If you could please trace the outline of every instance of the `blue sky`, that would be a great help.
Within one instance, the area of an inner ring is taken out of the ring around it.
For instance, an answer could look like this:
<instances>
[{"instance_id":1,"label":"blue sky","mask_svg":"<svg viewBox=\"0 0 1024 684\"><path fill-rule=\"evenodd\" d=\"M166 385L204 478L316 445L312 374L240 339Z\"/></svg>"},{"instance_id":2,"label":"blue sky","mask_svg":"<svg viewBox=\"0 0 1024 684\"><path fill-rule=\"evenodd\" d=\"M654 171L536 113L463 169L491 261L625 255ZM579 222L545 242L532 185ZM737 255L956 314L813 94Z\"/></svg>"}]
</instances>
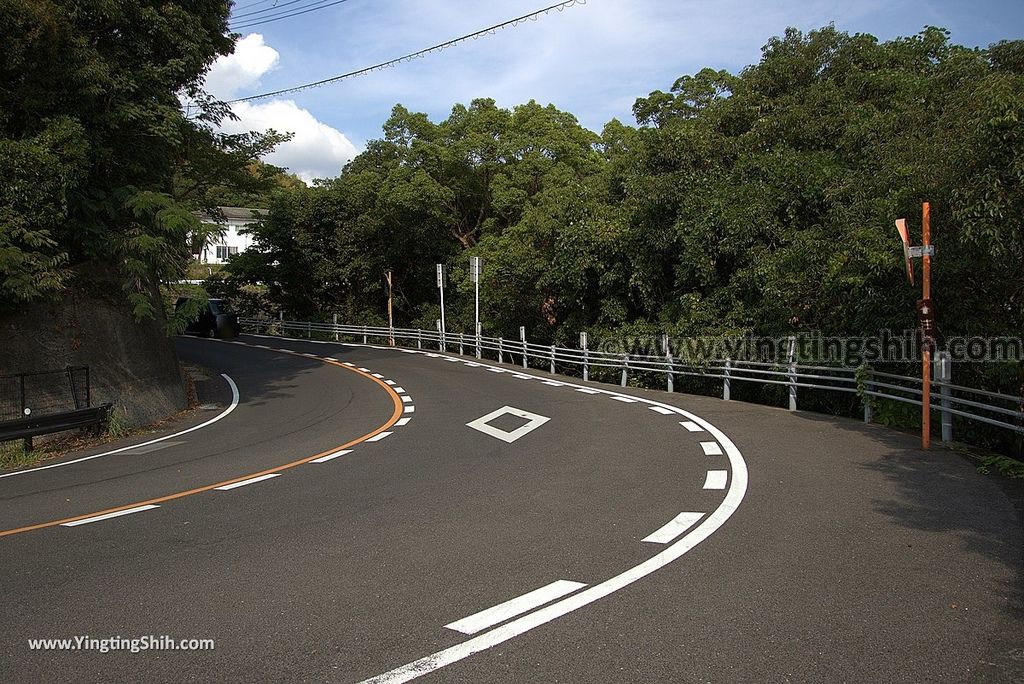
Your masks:
<instances>
[{"instance_id":1,"label":"blue sky","mask_svg":"<svg viewBox=\"0 0 1024 684\"><path fill-rule=\"evenodd\" d=\"M949 28L956 43L985 46L997 40L1024 38L1024 3L1020 0L931 1L891 0L716 1L662 0L592 0L392 68L295 94L235 106L241 121L225 125L228 130L272 127L296 132L296 138L268 159L307 178L337 175L342 165L379 133L394 103L442 120L455 103L488 96L506 108L533 99L574 113L582 124L598 132L611 117L633 124L631 108L635 99L657 89L668 89L676 78L707 66L735 71L758 60L763 43L791 26L807 31L833 22L841 31L870 33L882 39L914 34L927 24ZM364 67L533 11L556 0L348 0L318 11L237 31L243 36L234 55L216 63L207 80L209 90L222 98L240 97L295 85ZM277 14L315 2L299 0L285 7L286 0L238 0L234 14L268 10L278 3Z\"/></svg>"}]
</instances>

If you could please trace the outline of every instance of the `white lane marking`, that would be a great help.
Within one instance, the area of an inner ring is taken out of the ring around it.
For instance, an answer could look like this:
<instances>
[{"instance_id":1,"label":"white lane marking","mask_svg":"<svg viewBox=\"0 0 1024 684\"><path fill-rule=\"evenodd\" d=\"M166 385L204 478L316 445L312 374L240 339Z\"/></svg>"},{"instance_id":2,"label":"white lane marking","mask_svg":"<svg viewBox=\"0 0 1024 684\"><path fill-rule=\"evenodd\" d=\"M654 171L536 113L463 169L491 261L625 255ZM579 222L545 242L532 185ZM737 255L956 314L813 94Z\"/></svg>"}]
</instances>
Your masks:
<instances>
[{"instance_id":1,"label":"white lane marking","mask_svg":"<svg viewBox=\"0 0 1024 684\"><path fill-rule=\"evenodd\" d=\"M717 428L705 420L682 409L643 398L643 402L664 406L702 426L724 447L732 470L732 480L721 504L695 528L651 558L607 580L473 638L366 680L363 684L397 684L411 680L508 641L522 634L592 603L645 577L684 555L719 529L736 511L744 498L748 483L748 472L741 453L731 440Z\"/></svg>"},{"instance_id":2,"label":"white lane marking","mask_svg":"<svg viewBox=\"0 0 1024 684\"><path fill-rule=\"evenodd\" d=\"M487 370L491 372L499 373L503 373L507 372L504 369L491 367L487 367Z\"/></svg>"},{"instance_id":3,"label":"white lane marking","mask_svg":"<svg viewBox=\"0 0 1024 684\"><path fill-rule=\"evenodd\" d=\"M724 470L712 470L707 472L706 479L703 488L707 490L722 490L726 488L728 477L728 471Z\"/></svg>"},{"instance_id":4,"label":"white lane marking","mask_svg":"<svg viewBox=\"0 0 1024 684\"><path fill-rule=\"evenodd\" d=\"M344 362L343 361L343 365L350 367L355 367L355 364L351 362L346 362L348 361Z\"/></svg>"},{"instance_id":5,"label":"white lane marking","mask_svg":"<svg viewBox=\"0 0 1024 684\"><path fill-rule=\"evenodd\" d=\"M468 427L510 444L549 421L550 418L509 406L504 406L488 414L466 424ZM511 415L528 420L525 424L511 431L503 430L487 424L491 421L503 415Z\"/></svg>"},{"instance_id":6,"label":"white lane marking","mask_svg":"<svg viewBox=\"0 0 1024 684\"><path fill-rule=\"evenodd\" d=\"M656 406L650 406L649 409L655 412L659 413L663 415L670 415L674 413L669 410L662 407Z\"/></svg>"},{"instance_id":7,"label":"white lane marking","mask_svg":"<svg viewBox=\"0 0 1024 684\"><path fill-rule=\"evenodd\" d=\"M582 387L578 387L575 391L586 394L594 395L599 393L599 391L593 389Z\"/></svg>"},{"instance_id":8,"label":"white lane marking","mask_svg":"<svg viewBox=\"0 0 1024 684\"><path fill-rule=\"evenodd\" d=\"M389 380L385 380L385 383L391 386L395 386L396 385L395 381L388 379Z\"/></svg>"},{"instance_id":9,"label":"white lane marking","mask_svg":"<svg viewBox=\"0 0 1024 684\"><path fill-rule=\"evenodd\" d=\"M411 417L403 417L397 421L396 426L402 426L406 425L411 421Z\"/></svg>"},{"instance_id":10,"label":"white lane marking","mask_svg":"<svg viewBox=\"0 0 1024 684\"><path fill-rule=\"evenodd\" d=\"M678 423L690 432L699 432L703 431L703 428L691 421L682 421Z\"/></svg>"},{"instance_id":11,"label":"white lane marking","mask_svg":"<svg viewBox=\"0 0 1024 684\"><path fill-rule=\"evenodd\" d=\"M439 356L438 354L434 353L428 353L430 352L426 353L426 356L433 358L438 358Z\"/></svg>"},{"instance_id":12,"label":"white lane marking","mask_svg":"<svg viewBox=\"0 0 1024 684\"><path fill-rule=\"evenodd\" d=\"M0 474L0 479L74 464L128 451L174 438L206 427L215 423L230 414L239 405L239 390L234 381L227 374L221 374L231 387L232 397L231 404L221 413L209 420L187 429L144 442L123 447L109 451L63 462L8 473Z\"/></svg>"},{"instance_id":13,"label":"white lane marking","mask_svg":"<svg viewBox=\"0 0 1024 684\"><path fill-rule=\"evenodd\" d=\"M719 446L717 442L701 442L700 444L702 448L705 455L710 456L717 455L721 455L722 453L721 447Z\"/></svg>"},{"instance_id":14,"label":"white lane marking","mask_svg":"<svg viewBox=\"0 0 1024 684\"><path fill-rule=\"evenodd\" d=\"M381 374L377 373L372 373L371 376L379 379L383 379L383 377Z\"/></svg>"},{"instance_id":15,"label":"white lane marking","mask_svg":"<svg viewBox=\"0 0 1024 684\"><path fill-rule=\"evenodd\" d=\"M694 525L705 514L697 512L683 512L678 515L669 522L640 541L655 543L666 543L670 542Z\"/></svg>"},{"instance_id":16,"label":"white lane marking","mask_svg":"<svg viewBox=\"0 0 1024 684\"><path fill-rule=\"evenodd\" d=\"M407 395L401 395L401 399L403 403L411 403L412 401L411 397Z\"/></svg>"},{"instance_id":17,"label":"white lane marking","mask_svg":"<svg viewBox=\"0 0 1024 684\"><path fill-rule=\"evenodd\" d=\"M401 393L405 393L406 391L403 387L399 386L393 386L393 388L396 392Z\"/></svg>"},{"instance_id":18,"label":"white lane marking","mask_svg":"<svg viewBox=\"0 0 1024 684\"><path fill-rule=\"evenodd\" d=\"M327 462L336 458L347 454L353 451L348 449L343 449L312 460L311 463L322 463Z\"/></svg>"},{"instance_id":19,"label":"white lane marking","mask_svg":"<svg viewBox=\"0 0 1024 684\"><path fill-rule=\"evenodd\" d=\"M406 405L403 412L406 413L412 413L415 411L415 407L412 405Z\"/></svg>"},{"instance_id":20,"label":"white lane marking","mask_svg":"<svg viewBox=\"0 0 1024 684\"><path fill-rule=\"evenodd\" d=\"M252 484L280 476L280 473L271 473L251 478L215 488L216 490L227 491L240 487Z\"/></svg>"},{"instance_id":21,"label":"white lane marking","mask_svg":"<svg viewBox=\"0 0 1024 684\"><path fill-rule=\"evenodd\" d=\"M517 379L526 380L530 380L534 379L533 376L526 375L522 374L514 374L513 377Z\"/></svg>"},{"instance_id":22,"label":"white lane marking","mask_svg":"<svg viewBox=\"0 0 1024 684\"><path fill-rule=\"evenodd\" d=\"M464 361L463 364L469 367L480 367L482 364L477 363L473 362Z\"/></svg>"},{"instance_id":23,"label":"white lane marking","mask_svg":"<svg viewBox=\"0 0 1024 684\"><path fill-rule=\"evenodd\" d=\"M453 357L449 357L445 356L446 357L441 357L443 358L447 361L452 362L457 362L460 360L458 359Z\"/></svg>"},{"instance_id":24,"label":"white lane marking","mask_svg":"<svg viewBox=\"0 0 1024 684\"><path fill-rule=\"evenodd\" d=\"M312 358L319 358L317 355L309 353L301 353L302 356Z\"/></svg>"},{"instance_id":25,"label":"white lane marking","mask_svg":"<svg viewBox=\"0 0 1024 684\"><path fill-rule=\"evenodd\" d=\"M459 620L445 625L446 628L466 634L473 634L527 612L533 609L585 587L584 583L562 580L558 580L545 586Z\"/></svg>"},{"instance_id":26,"label":"white lane marking","mask_svg":"<svg viewBox=\"0 0 1024 684\"><path fill-rule=\"evenodd\" d=\"M561 383L548 380L550 381L543 381L542 384L550 386L560 387L565 386L564 383Z\"/></svg>"},{"instance_id":27,"label":"white lane marking","mask_svg":"<svg viewBox=\"0 0 1024 684\"><path fill-rule=\"evenodd\" d=\"M379 441L394 433L386 431L378 434L364 441L373 442Z\"/></svg>"},{"instance_id":28,"label":"white lane marking","mask_svg":"<svg viewBox=\"0 0 1024 684\"><path fill-rule=\"evenodd\" d=\"M356 369L362 372L370 372L368 368L360 367Z\"/></svg>"},{"instance_id":29,"label":"white lane marking","mask_svg":"<svg viewBox=\"0 0 1024 684\"><path fill-rule=\"evenodd\" d=\"M619 401L625 403L637 403L636 399L629 397L616 395L612 395L610 398L614 400Z\"/></svg>"},{"instance_id":30,"label":"white lane marking","mask_svg":"<svg viewBox=\"0 0 1024 684\"><path fill-rule=\"evenodd\" d=\"M61 526L72 527L118 517L157 508L159 508L159 505L149 504L131 508L73 521L61 524Z\"/></svg>"}]
</instances>

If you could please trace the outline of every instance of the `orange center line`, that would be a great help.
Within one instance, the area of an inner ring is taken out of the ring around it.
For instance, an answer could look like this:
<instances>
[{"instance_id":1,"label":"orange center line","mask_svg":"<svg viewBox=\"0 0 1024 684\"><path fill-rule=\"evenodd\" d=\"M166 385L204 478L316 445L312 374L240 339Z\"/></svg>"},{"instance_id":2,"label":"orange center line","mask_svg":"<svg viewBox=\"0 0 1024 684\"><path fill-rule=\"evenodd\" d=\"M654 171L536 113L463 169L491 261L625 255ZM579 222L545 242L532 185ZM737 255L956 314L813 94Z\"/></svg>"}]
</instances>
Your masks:
<instances>
[{"instance_id":1,"label":"orange center line","mask_svg":"<svg viewBox=\"0 0 1024 684\"><path fill-rule=\"evenodd\" d=\"M388 421L371 432L348 442L304 458L278 466L215 483L142 501L135 502L86 514L0 531L0 537L8 536L61 525L67 523L150 504L157 504L212 490L216 488L263 475L278 473L309 462L324 455L359 444L390 428L398 421L404 410L400 395L384 382L370 374L336 361L318 358L317 360L358 374L375 382L390 394L394 405L394 410ZM296 352L271 349L268 351L276 351L306 358L310 358ZM235 344L252 347L249 343L235 342Z\"/></svg>"}]
</instances>

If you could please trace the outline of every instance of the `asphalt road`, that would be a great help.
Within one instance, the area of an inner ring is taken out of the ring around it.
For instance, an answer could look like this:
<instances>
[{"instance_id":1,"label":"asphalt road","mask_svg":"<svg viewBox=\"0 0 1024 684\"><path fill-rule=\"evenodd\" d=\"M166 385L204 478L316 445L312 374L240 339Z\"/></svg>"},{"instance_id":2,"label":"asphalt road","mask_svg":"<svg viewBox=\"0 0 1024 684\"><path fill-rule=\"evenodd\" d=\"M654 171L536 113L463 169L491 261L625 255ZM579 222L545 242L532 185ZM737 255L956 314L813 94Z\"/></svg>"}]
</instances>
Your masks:
<instances>
[{"instance_id":1,"label":"asphalt road","mask_svg":"<svg viewBox=\"0 0 1024 684\"><path fill-rule=\"evenodd\" d=\"M982 475L949 451L918 452L912 438L881 427L706 398L580 383L534 371L525 379L513 367L390 350L247 336L239 344L181 338L180 355L231 378L238 388L238 406L207 427L173 436L231 408L228 380L212 376L200 390L219 407L162 429L163 443L0 479L0 682L222 681L397 682L416 674L435 682L1024 681L1024 550L1019 487ZM214 651L31 651L28 639L78 636L214 639ZM516 413L493 417L481 431L466 425L508 406ZM480 612L524 596L501 615ZM103 454L117 444L64 459ZM659 531L679 515L677 528Z\"/></svg>"}]
</instances>

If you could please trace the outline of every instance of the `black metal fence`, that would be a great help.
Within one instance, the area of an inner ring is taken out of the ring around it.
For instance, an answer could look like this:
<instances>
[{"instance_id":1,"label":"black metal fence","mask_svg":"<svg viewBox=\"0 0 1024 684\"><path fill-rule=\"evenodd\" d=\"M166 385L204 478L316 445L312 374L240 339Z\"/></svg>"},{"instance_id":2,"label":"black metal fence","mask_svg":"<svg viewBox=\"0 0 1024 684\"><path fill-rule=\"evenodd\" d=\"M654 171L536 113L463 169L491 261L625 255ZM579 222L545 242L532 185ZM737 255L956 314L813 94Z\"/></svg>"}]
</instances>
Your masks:
<instances>
[{"instance_id":1,"label":"black metal fence","mask_svg":"<svg viewBox=\"0 0 1024 684\"><path fill-rule=\"evenodd\" d=\"M40 371L0 376L0 423L34 417L54 415L91 407L90 375L88 366L69 366L62 370Z\"/></svg>"}]
</instances>

